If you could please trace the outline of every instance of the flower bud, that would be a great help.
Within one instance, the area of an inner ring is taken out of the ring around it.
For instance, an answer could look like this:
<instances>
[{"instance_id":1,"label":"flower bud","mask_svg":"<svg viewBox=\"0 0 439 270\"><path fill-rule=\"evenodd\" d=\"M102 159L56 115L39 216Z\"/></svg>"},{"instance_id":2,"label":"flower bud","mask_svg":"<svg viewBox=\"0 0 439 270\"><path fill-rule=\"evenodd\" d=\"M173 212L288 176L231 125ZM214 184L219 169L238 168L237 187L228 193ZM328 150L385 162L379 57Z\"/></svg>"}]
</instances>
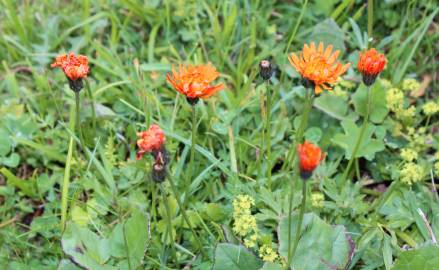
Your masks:
<instances>
[{"instance_id":1,"label":"flower bud","mask_svg":"<svg viewBox=\"0 0 439 270\"><path fill-rule=\"evenodd\" d=\"M260 71L260 75L264 80L268 80L272 77L273 73L273 69L271 63L267 60L262 60L259 65Z\"/></svg>"},{"instance_id":2,"label":"flower bud","mask_svg":"<svg viewBox=\"0 0 439 270\"><path fill-rule=\"evenodd\" d=\"M386 65L387 61L384 54L380 54L373 48L364 52L364 53L360 52L360 58L357 67L359 71L363 77L363 81L366 86L371 86L375 81L378 75L382 72Z\"/></svg>"},{"instance_id":3,"label":"flower bud","mask_svg":"<svg viewBox=\"0 0 439 270\"><path fill-rule=\"evenodd\" d=\"M305 180L309 179L312 175L313 172L320 163L325 157L325 153L317 146L307 141L306 140L303 144L299 144L297 147L299 162L300 174L302 179Z\"/></svg>"}]
</instances>

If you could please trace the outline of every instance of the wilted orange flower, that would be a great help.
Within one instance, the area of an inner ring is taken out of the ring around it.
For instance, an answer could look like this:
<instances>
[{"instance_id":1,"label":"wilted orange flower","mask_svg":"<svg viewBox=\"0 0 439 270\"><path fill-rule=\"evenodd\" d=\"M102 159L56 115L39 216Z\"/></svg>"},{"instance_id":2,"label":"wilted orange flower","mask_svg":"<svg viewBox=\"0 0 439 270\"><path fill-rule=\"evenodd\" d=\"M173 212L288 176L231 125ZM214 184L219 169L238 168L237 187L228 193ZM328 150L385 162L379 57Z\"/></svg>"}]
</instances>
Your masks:
<instances>
[{"instance_id":1,"label":"wilted orange flower","mask_svg":"<svg viewBox=\"0 0 439 270\"><path fill-rule=\"evenodd\" d=\"M361 52L359 53L360 57L357 67L359 71L363 74L363 80L366 85L372 85L379 73L383 71L387 62L386 58L385 58L384 54L379 54L374 47L373 49L368 50L363 53Z\"/></svg>"},{"instance_id":2,"label":"wilted orange flower","mask_svg":"<svg viewBox=\"0 0 439 270\"><path fill-rule=\"evenodd\" d=\"M82 55L78 55L76 58L75 53L71 52L68 54L63 54L56 57L55 62L51 64L51 68L60 67L68 78L73 81L86 77L89 71L88 60L87 56Z\"/></svg>"},{"instance_id":3,"label":"wilted orange flower","mask_svg":"<svg viewBox=\"0 0 439 270\"><path fill-rule=\"evenodd\" d=\"M332 85L336 83L339 76L346 71L350 64L348 63L344 65L337 61L336 61L339 54L338 50L332 53L333 46L329 45L325 50L322 41L319 44L317 49L313 41L309 46L305 44L299 58L295 53L292 53L289 58L288 58L291 64L303 78L312 82L315 87L315 93L318 94L322 92L322 88L328 90L332 90Z\"/></svg>"},{"instance_id":4,"label":"wilted orange flower","mask_svg":"<svg viewBox=\"0 0 439 270\"><path fill-rule=\"evenodd\" d=\"M152 152L161 150L162 147L165 142L165 135L164 133L158 125L154 124L150 126L150 128L146 131L145 131L137 133L138 140L137 141L137 145L139 149L136 156L138 160L141 159L144 154Z\"/></svg>"},{"instance_id":5,"label":"wilted orange flower","mask_svg":"<svg viewBox=\"0 0 439 270\"><path fill-rule=\"evenodd\" d=\"M211 96L224 88L224 84L212 85L210 84L221 75L220 74L210 63L206 65L196 65L198 66L188 65L189 66L180 65L178 73L173 67L172 75L167 73L167 81L173 86L175 90L186 96L190 100L198 100L198 98L207 98Z\"/></svg>"},{"instance_id":6,"label":"wilted orange flower","mask_svg":"<svg viewBox=\"0 0 439 270\"><path fill-rule=\"evenodd\" d=\"M325 153L317 146L305 140L303 144L298 144L297 148L299 159L299 165L301 172L302 177L306 179L306 178L310 177L312 173L315 169L325 157Z\"/></svg>"}]
</instances>

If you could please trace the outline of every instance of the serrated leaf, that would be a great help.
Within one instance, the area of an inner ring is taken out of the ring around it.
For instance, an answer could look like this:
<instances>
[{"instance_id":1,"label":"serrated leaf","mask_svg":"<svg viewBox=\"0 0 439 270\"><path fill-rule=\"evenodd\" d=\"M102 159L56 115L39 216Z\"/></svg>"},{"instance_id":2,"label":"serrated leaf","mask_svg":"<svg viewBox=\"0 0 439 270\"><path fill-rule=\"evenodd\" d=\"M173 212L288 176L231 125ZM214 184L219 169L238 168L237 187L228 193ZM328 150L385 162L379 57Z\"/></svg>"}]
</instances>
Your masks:
<instances>
[{"instance_id":1,"label":"serrated leaf","mask_svg":"<svg viewBox=\"0 0 439 270\"><path fill-rule=\"evenodd\" d=\"M300 231L301 235L297 249L290 266L293 269L319 270L336 269L343 269L348 265L353 254L354 248L349 239L345 229L343 225L332 226L326 223L313 213L309 213L304 216L302 227ZM278 231L279 245L279 254L286 259L288 251L288 217L284 217L280 222ZM297 214L293 214L291 228L291 238L294 242L298 219Z\"/></svg>"},{"instance_id":2,"label":"serrated leaf","mask_svg":"<svg viewBox=\"0 0 439 270\"><path fill-rule=\"evenodd\" d=\"M240 245L235 245L227 243L221 243L217 245L215 252L215 259L214 263L213 270L240 270L244 269L249 270L259 270L262 266L262 261L244 247Z\"/></svg>"},{"instance_id":3,"label":"serrated leaf","mask_svg":"<svg viewBox=\"0 0 439 270\"><path fill-rule=\"evenodd\" d=\"M386 94L383 87L380 83L375 83L370 89L370 121L374 123L382 123L387 115L389 111L387 107L386 100ZM356 92L352 95L352 99L355 109L356 113L364 117L366 115L367 105L367 87L362 84L358 87Z\"/></svg>"},{"instance_id":4,"label":"serrated leaf","mask_svg":"<svg viewBox=\"0 0 439 270\"><path fill-rule=\"evenodd\" d=\"M345 156L348 160L351 158L356 144L360 134L361 127L359 127L351 120L346 119L341 122L343 128L345 133L343 134L336 134L331 141L345 150ZM385 146L382 139L381 140L372 138L373 134L375 133L376 127L372 124L368 123L365 130L363 137L357 152L355 158L364 157L369 160L372 160L377 152L379 152L385 149Z\"/></svg>"}]
</instances>

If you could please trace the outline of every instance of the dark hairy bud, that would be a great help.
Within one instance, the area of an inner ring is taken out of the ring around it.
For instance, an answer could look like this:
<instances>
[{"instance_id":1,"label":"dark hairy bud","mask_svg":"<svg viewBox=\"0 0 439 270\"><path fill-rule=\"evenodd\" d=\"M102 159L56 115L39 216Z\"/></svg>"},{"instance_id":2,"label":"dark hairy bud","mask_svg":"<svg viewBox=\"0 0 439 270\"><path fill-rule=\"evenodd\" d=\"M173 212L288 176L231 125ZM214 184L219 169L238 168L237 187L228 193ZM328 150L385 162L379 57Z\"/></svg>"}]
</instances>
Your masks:
<instances>
[{"instance_id":1,"label":"dark hairy bud","mask_svg":"<svg viewBox=\"0 0 439 270\"><path fill-rule=\"evenodd\" d=\"M167 173L167 166L169 162L169 156L164 146L161 149L152 153L154 157L154 163L152 167L151 175L154 182L160 183L164 181L166 179Z\"/></svg>"},{"instance_id":2,"label":"dark hairy bud","mask_svg":"<svg viewBox=\"0 0 439 270\"><path fill-rule=\"evenodd\" d=\"M272 77L273 73L273 69L271 63L267 60L262 60L259 65L260 71L260 75L264 80L268 80Z\"/></svg>"},{"instance_id":3,"label":"dark hairy bud","mask_svg":"<svg viewBox=\"0 0 439 270\"><path fill-rule=\"evenodd\" d=\"M200 98L190 98L188 97L186 98L188 103L192 106L194 106L198 103L199 99Z\"/></svg>"},{"instance_id":4,"label":"dark hairy bud","mask_svg":"<svg viewBox=\"0 0 439 270\"><path fill-rule=\"evenodd\" d=\"M84 86L83 81L82 79L72 80L68 78L69 85L70 89L74 91L75 92L80 92L83 88Z\"/></svg>"},{"instance_id":5,"label":"dark hairy bud","mask_svg":"<svg viewBox=\"0 0 439 270\"><path fill-rule=\"evenodd\" d=\"M373 85L377 77L377 75L365 74L363 74L363 81L366 86L369 86Z\"/></svg>"}]
</instances>

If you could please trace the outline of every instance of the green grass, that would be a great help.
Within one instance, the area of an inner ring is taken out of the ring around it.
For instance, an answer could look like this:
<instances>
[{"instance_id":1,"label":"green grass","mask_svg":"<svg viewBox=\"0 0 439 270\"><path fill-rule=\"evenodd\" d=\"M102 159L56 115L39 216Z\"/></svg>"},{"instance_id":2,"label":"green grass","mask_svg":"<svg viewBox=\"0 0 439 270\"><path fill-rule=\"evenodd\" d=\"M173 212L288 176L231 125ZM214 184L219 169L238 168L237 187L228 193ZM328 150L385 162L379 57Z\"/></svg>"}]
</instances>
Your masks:
<instances>
[{"instance_id":1,"label":"green grass","mask_svg":"<svg viewBox=\"0 0 439 270\"><path fill-rule=\"evenodd\" d=\"M315 221L314 230L331 230L326 225L343 225L355 244L355 252L348 269L389 269L400 258L406 258L405 247L417 249L432 242L432 234L439 238L439 200L432 188L436 186L439 172L434 170L439 146L437 114L427 118L421 109L424 103L438 100L437 57L439 34L437 23L437 1L374 1L373 17L364 1L342 0L320 1L242 1L184 0L58 1L0 1L0 269L77 269L70 259L91 269L181 269L190 264L195 269L211 269L213 261L221 261L226 251L243 251L243 257L258 264L259 249L221 248L224 242L238 244L245 240L235 235L232 200L242 193L256 199L252 211L256 218L260 235L257 246L268 245L281 254L286 240L281 235L283 218L288 215L288 197L290 186L294 184L292 206L298 213L302 189L299 183L291 183L295 174L293 165L285 162L299 128L304 105L305 92L298 75L288 62L287 53L300 51L304 43L321 40L341 50L341 62L351 62L351 67L333 94L325 93L315 100L304 136L323 148L328 156L308 184L307 195L324 194L324 203L316 207L309 198L305 213L312 212L325 222ZM340 179L348 163L342 138L349 138L361 124L365 97L356 65L359 50L374 46L386 55L388 63L380 78L391 82L391 86L379 81L372 100L371 120L375 126L367 146L382 145L383 149L373 154L362 148L348 175L347 185L341 185ZM220 71L225 90L197 105L196 120L197 131L193 173L190 168L192 118L190 105L166 81L166 73L180 63L200 64L210 62ZM176 185L177 198L166 180L161 189L150 177L151 157L136 161L136 132L147 129L151 123L158 123L166 133L166 146L171 158L169 173ZM91 71L87 79L91 91L81 91L81 124L84 135L83 148L74 128L75 97L61 71L49 68L55 56L69 51L89 56ZM265 96L267 87L259 76L259 61L269 58L277 67L271 82L270 162L258 158L263 151L265 120L261 98ZM412 105L416 107L415 116L401 119L387 109L386 94L391 87L402 88L405 78L416 78L425 90L420 96L404 92L404 109ZM411 187L401 182L401 169L405 164L400 155L403 148L415 148L419 156L415 162L423 169L422 179ZM177 202L187 201L187 215L209 258L203 257L196 239L184 219ZM421 144L407 131L412 126L421 139ZM348 119L357 121L355 127L346 128ZM267 164L272 164L271 181L268 180ZM60 226L65 220L68 230L63 234ZM174 228L170 234L168 216ZM304 252L300 242L296 253ZM404 126L400 133L395 131L399 125ZM311 253L306 260L317 260ZM426 215L427 224L418 209Z\"/></svg>"}]
</instances>

